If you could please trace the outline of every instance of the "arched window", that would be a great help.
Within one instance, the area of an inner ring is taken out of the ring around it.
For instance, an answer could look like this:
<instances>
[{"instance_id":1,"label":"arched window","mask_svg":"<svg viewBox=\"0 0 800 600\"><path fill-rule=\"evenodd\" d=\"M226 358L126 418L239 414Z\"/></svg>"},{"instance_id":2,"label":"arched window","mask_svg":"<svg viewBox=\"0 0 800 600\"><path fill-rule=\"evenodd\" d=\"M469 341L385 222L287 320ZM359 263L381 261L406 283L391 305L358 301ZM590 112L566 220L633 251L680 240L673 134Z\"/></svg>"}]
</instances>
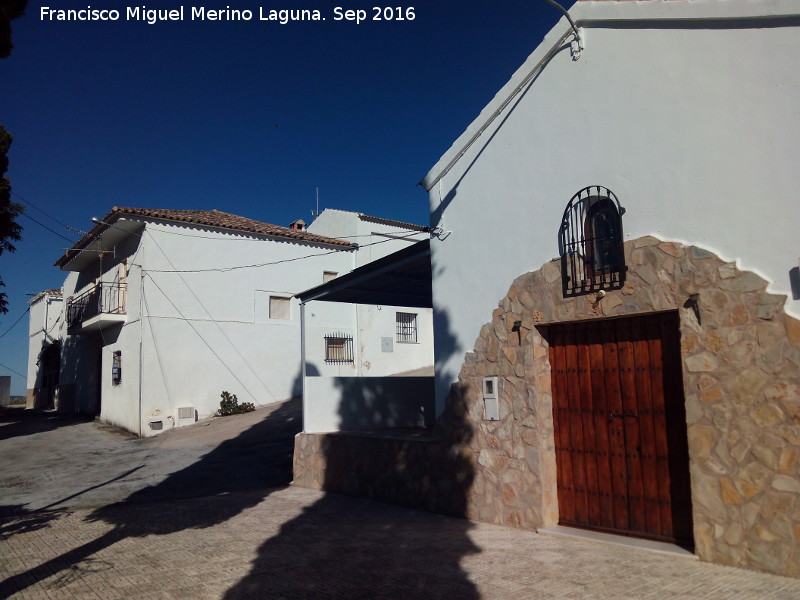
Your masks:
<instances>
[{"instance_id":1,"label":"arched window","mask_svg":"<svg viewBox=\"0 0 800 600\"><path fill-rule=\"evenodd\" d=\"M601 186L588 186L574 195L566 207L559 232L559 250L562 268L562 285L564 296L575 296L603 290L620 289L624 283L625 275L622 228L622 217L624 211L613 192Z\"/></svg>"}]
</instances>

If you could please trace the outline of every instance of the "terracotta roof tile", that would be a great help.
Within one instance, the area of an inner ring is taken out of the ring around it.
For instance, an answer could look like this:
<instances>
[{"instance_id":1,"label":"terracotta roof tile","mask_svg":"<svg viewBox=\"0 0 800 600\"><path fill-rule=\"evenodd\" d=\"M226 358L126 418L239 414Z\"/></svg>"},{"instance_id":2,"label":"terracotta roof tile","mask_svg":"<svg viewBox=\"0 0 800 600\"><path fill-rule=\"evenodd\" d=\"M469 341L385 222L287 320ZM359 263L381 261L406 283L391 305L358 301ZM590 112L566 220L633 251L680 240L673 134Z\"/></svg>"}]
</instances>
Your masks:
<instances>
[{"instance_id":1,"label":"terracotta roof tile","mask_svg":"<svg viewBox=\"0 0 800 600\"><path fill-rule=\"evenodd\" d=\"M114 207L101 221L106 223L126 215L165 220L220 228L318 244L351 247L351 243L346 241L319 235L308 232L275 225L216 210L154 209L123 207ZM74 251L85 247L108 226L98 223L56 262L55 266L63 266L75 255Z\"/></svg>"}]
</instances>

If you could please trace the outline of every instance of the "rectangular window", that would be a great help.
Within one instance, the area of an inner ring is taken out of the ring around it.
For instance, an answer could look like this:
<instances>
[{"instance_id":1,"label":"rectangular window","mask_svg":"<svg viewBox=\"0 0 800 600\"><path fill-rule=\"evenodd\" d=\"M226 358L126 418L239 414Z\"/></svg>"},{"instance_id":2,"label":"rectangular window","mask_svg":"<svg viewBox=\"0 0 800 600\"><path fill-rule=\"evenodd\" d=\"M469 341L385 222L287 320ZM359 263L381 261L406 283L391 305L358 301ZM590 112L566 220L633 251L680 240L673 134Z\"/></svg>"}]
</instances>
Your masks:
<instances>
[{"instance_id":1,"label":"rectangular window","mask_svg":"<svg viewBox=\"0 0 800 600\"><path fill-rule=\"evenodd\" d=\"M331 364L342 364L354 362L353 347L353 337L340 333L325 335L325 362Z\"/></svg>"},{"instance_id":2,"label":"rectangular window","mask_svg":"<svg viewBox=\"0 0 800 600\"><path fill-rule=\"evenodd\" d=\"M328 271L324 271L323 276L323 283L326 283L334 279L338 276L337 272Z\"/></svg>"},{"instance_id":3,"label":"rectangular window","mask_svg":"<svg viewBox=\"0 0 800 600\"><path fill-rule=\"evenodd\" d=\"M412 313L396 312L396 339L398 343L418 343L417 326L417 314Z\"/></svg>"},{"instance_id":4,"label":"rectangular window","mask_svg":"<svg viewBox=\"0 0 800 600\"><path fill-rule=\"evenodd\" d=\"M290 312L290 305L291 299L284 297L270 296L269 301L269 319L290 320L291 315Z\"/></svg>"}]
</instances>

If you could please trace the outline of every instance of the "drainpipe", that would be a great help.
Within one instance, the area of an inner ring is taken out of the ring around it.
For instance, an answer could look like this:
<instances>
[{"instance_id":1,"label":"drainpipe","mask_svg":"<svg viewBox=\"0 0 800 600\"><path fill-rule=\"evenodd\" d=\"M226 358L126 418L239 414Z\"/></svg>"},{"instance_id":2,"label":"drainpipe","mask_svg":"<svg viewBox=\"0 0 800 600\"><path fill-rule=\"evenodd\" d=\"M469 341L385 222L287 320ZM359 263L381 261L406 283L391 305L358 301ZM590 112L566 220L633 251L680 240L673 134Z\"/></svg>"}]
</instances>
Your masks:
<instances>
[{"instance_id":1,"label":"drainpipe","mask_svg":"<svg viewBox=\"0 0 800 600\"><path fill-rule=\"evenodd\" d=\"M302 405L302 431L305 431L304 425L305 421L306 401L306 354L305 331L305 301L301 301L300 306L300 319L301 329L300 333L301 339L301 383Z\"/></svg>"},{"instance_id":2,"label":"drainpipe","mask_svg":"<svg viewBox=\"0 0 800 600\"><path fill-rule=\"evenodd\" d=\"M140 287L139 310L140 333L139 336L139 371L138 375L139 379L138 384L138 423L139 437L143 437L142 430L142 392L143 370L143 324L144 320L143 309L144 283L144 269L139 265L140 273Z\"/></svg>"}]
</instances>

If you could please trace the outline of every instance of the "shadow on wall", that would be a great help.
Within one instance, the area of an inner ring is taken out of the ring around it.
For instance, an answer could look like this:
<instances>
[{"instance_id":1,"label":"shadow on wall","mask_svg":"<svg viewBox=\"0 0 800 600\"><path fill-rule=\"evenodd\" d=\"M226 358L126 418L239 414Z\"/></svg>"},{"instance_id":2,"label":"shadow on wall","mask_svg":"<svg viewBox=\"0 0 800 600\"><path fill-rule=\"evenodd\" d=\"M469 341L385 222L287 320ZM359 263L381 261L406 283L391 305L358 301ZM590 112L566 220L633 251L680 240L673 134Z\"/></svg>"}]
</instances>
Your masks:
<instances>
[{"instance_id":1,"label":"shadow on wall","mask_svg":"<svg viewBox=\"0 0 800 600\"><path fill-rule=\"evenodd\" d=\"M467 534L473 525L465 519L441 518L431 527L431 516L407 508L391 507L329 493L303 510L301 515L283 525L278 535L266 541L260 548L250 574L225 595L225 599L281 597L286 598L338 597L345 598L458 598L466 600L479 598L478 590L460 564L464 557L481 552ZM346 435L321 435L320 458L325 467L323 490L464 517L474 476L472 457L464 449L472 437L459 387L454 386L447 408L437 424L435 439L420 440ZM343 378L340 383L345 414L339 416L346 423L375 408L365 400L361 385L355 378ZM446 314L439 314L445 333L440 341L454 353L458 350L453 336L448 333Z\"/></svg>"},{"instance_id":2,"label":"shadow on wall","mask_svg":"<svg viewBox=\"0 0 800 600\"><path fill-rule=\"evenodd\" d=\"M188 529L201 529L223 523L262 501L275 489L288 485L291 479L294 436L300 429L300 398L282 403L262 420L235 438L223 442L197 462L172 474L159 484L137 491L120 503L97 509L86 518L90 521L101 521L114 526L106 534L53 559L0 582L0 598L5 598L66 569L76 574L91 566L92 555L124 539L154 535L165 535ZM200 502L186 511L185 504L171 502L175 500L217 496L214 502ZM47 513L39 523L29 515L27 527L44 527L54 515ZM146 508L130 506L133 504L147 504ZM2 507L7 512L14 507Z\"/></svg>"},{"instance_id":3,"label":"shadow on wall","mask_svg":"<svg viewBox=\"0 0 800 600\"><path fill-rule=\"evenodd\" d=\"M116 342L122 330L122 325L116 325L102 330L80 335L68 335L62 343L60 359L59 388L57 406L59 412L76 412L91 416L100 415L102 402L101 384L102 386L103 353L110 352L106 347ZM106 364L111 365L110 357Z\"/></svg>"},{"instance_id":4,"label":"shadow on wall","mask_svg":"<svg viewBox=\"0 0 800 600\"><path fill-rule=\"evenodd\" d=\"M40 351L37 357L37 368L33 384L29 383L29 389L33 389L33 397L29 399L29 408L48 410L55 408L59 379L61 348L62 344L60 340L51 341L43 340Z\"/></svg>"}]
</instances>

